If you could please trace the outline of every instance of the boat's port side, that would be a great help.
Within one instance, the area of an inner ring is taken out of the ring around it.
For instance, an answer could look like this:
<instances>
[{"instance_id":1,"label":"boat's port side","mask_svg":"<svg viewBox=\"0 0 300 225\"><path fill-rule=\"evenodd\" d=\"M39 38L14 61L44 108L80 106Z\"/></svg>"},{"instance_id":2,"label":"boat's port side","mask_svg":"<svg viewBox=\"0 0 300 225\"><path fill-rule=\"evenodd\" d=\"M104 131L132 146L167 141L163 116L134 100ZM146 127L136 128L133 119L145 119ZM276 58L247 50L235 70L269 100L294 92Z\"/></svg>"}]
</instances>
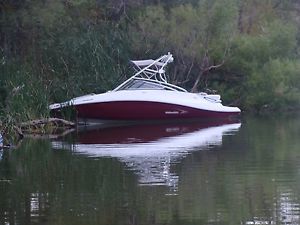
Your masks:
<instances>
[{"instance_id":1,"label":"boat's port side","mask_svg":"<svg viewBox=\"0 0 300 225\"><path fill-rule=\"evenodd\" d=\"M156 102L134 101L116 101L112 102L108 102L89 104L75 105L79 117L109 120L148 120L171 119L182 119L205 118L219 118L237 115L241 112L235 108L236 107L229 108L226 112L222 112L203 110L185 106L179 105Z\"/></svg>"}]
</instances>

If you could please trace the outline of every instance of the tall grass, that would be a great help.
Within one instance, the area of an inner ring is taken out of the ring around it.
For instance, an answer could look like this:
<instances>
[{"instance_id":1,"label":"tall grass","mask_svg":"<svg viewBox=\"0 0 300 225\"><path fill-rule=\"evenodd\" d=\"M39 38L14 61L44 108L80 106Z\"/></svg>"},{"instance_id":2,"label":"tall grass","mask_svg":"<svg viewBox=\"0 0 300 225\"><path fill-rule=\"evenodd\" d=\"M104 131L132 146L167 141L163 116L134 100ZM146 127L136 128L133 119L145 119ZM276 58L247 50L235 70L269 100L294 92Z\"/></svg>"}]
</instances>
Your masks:
<instances>
[{"instance_id":1,"label":"tall grass","mask_svg":"<svg viewBox=\"0 0 300 225\"><path fill-rule=\"evenodd\" d=\"M124 74L124 66L128 61L127 50L122 35L119 31L103 31L104 27L100 30L94 29L71 35L63 36L54 42L48 42L47 50L42 53L41 67L45 69L44 73L47 73L46 77L49 77L51 81L51 100L56 101L61 101L80 95L95 92L93 93L98 93L106 91L110 89L115 85L121 74Z\"/></svg>"},{"instance_id":2,"label":"tall grass","mask_svg":"<svg viewBox=\"0 0 300 225\"><path fill-rule=\"evenodd\" d=\"M2 62L0 66L0 121L2 121L2 129L11 130L16 125L25 121L41 118L46 118L50 116L48 105L54 102L61 102L80 95L91 93L99 93L110 89L115 85L119 78L124 72L124 68L128 61L128 55L126 47L126 42L122 33L118 30L103 30L105 27L78 31L71 33L65 33L46 39L44 38L34 46L26 56L8 60L2 53Z\"/></svg>"}]
</instances>

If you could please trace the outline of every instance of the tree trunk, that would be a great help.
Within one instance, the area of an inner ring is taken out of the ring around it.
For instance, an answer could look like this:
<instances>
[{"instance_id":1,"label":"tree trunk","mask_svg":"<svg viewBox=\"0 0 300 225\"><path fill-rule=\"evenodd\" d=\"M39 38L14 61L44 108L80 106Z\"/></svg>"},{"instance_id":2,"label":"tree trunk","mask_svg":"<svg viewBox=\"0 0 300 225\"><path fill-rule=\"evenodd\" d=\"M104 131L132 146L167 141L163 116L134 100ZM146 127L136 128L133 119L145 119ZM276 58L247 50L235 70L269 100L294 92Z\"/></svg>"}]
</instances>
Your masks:
<instances>
[{"instance_id":1,"label":"tree trunk","mask_svg":"<svg viewBox=\"0 0 300 225\"><path fill-rule=\"evenodd\" d=\"M194 93L198 92L198 86L200 81L203 74L203 72L201 69L200 73L199 73L197 78L191 90L192 93Z\"/></svg>"},{"instance_id":2,"label":"tree trunk","mask_svg":"<svg viewBox=\"0 0 300 225\"><path fill-rule=\"evenodd\" d=\"M243 33L244 31L244 27L243 20L244 14L243 16L244 12L244 1L242 1L242 2L239 9L238 16L238 29L240 33Z\"/></svg>"}]
</instances>

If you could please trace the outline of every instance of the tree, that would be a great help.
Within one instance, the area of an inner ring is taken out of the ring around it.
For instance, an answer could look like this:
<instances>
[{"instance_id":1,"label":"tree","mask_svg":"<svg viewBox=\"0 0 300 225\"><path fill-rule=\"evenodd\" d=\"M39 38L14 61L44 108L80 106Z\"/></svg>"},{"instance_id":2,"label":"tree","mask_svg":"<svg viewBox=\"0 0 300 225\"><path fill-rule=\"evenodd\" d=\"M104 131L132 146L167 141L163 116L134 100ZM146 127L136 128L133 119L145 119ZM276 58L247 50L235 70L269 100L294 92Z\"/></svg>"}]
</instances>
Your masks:
<instances>
[{"instance_id":1,"label":"tree","mask_svg":"<svg viewBox=\"0 0 300 225\"><path fill-rule=\"evenodd\" d=\"M131 27L132 46L139 52L143 49L144 52L161 50L170 51L174 53L176 61L176 65L171 78L173 83L182 84L188 84L194 92L198 91L201 81L205 83L207 76L211 70L219 68L224 64L230 48L232 40L235 34L236 27L235 23L237 14L237 8L234 0L218 1L202 0L195 6L190 4L180 5L167 10L161 6L152 6L147 8L139 17L136 24Z\"/></svg>"}]
</instances>

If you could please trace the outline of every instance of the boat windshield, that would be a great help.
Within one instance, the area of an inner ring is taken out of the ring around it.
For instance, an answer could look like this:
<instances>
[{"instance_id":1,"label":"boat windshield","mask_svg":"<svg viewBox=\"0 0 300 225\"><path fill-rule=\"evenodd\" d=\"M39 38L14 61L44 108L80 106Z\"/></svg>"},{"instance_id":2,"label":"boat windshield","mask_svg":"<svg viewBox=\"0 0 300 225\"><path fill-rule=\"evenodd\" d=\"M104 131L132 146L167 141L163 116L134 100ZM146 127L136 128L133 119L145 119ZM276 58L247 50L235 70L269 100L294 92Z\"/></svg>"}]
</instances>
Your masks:
<instances>
[{"instance_id":1,"label":"boat windshield","mask_svg":"<svg viewBox=\"0 0 300 225\"><path fill-rule=\"evenodd\" d=\"M161 90L164 89L162 85L151 82L145 80L141 80L133 79L131 81L127 83L121 88L119 89L124 90L141 89L157 89Z\"/></svg>"},{"instance_id":2,"label":"boat windshield","mask_svg":"<svg viewBox=\"0 0 300 225\"><path fill-rule=\"evenodd\" d=\"M174 87L166 85L165 83L161 84L163 83L154 82L149 80L139 79L132 79L119 88L118 90L134 90L138 89L149 90L170 90L174 91L176 90Z\"/></svg>"}]
</instances>

